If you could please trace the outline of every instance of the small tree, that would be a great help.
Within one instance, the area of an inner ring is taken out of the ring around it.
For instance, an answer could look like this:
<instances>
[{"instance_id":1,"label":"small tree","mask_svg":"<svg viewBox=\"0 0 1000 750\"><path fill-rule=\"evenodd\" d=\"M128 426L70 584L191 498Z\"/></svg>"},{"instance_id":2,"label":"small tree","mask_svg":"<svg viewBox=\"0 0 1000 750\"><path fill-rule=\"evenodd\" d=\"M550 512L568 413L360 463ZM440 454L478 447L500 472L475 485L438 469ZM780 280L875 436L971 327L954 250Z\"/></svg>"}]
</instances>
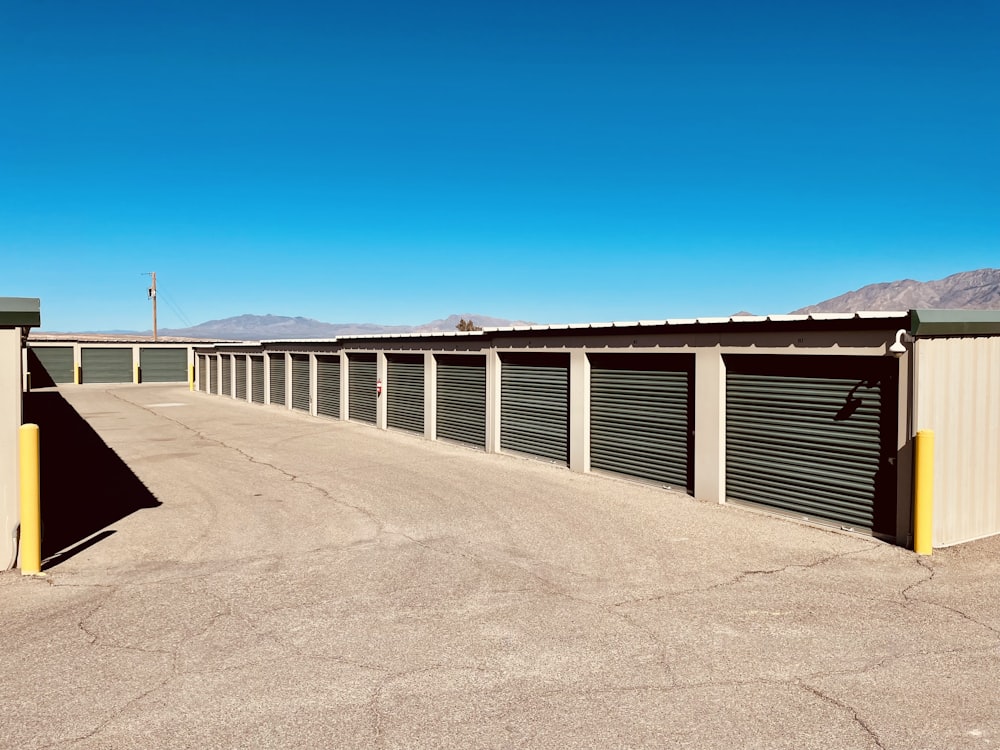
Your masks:
<instances>
[{"instance_id":1,"label":"small tree","mask_svg":"<svg viewBox=\"0 0 1000 750\"><path fill-rule=\"evenodd\" d=\"M481 331L482 327L475 325L474 321L470 318L467 322L463 317L457 325L456 324L456 329L460 331Z\"/></svg>"}]
</instances>

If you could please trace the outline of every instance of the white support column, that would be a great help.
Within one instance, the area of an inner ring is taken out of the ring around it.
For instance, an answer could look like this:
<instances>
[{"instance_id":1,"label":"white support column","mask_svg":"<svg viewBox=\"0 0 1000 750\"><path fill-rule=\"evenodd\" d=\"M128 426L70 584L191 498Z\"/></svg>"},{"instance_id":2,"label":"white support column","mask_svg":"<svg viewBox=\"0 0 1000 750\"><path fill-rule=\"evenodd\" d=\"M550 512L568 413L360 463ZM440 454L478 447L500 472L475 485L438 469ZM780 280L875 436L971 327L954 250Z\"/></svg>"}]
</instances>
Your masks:
<instances>
[{"instance_id":1,"label":"white support column","mask_svg":"<svg viewBox=\"0 0 1000 750\"><path fill-rule=\"evenodd\" d=\"M350 366L349 359L347 352L342 349L339 353L340 357L340 418L346 421L349 417L349 379L350 375L349 370Z\"/></svg>"},{"instance_id":2,"label":"white support column","mask_svg":"<svg viewBox=\"0 0 1000 750\"><path fill-rule=\"evenodd\" d=\"M694 389L695 393L694 478L694 494L696 498L721 503L725 503L725 415L726 371L724 360L719 348L697 350L695 358Z\"/></svg>"},{"instance_id":3,"label":"white support column","mask_svg":"<svg viewBox=\"0 0 1000 750\"><path fill-rule=\"evenodd\" d=\"M309 413L315 417L317 414L317 403L318 399L317 395L318 373L317 356L313 352L307 355L309 363Z\"/></svg>"},{"instance_id":4,"label":"white support column","mask_svg":"<svg viewBox=\"0 0 1000 750\"><path fill-rule=\"evenodd\" d=\"M387 429L387 406L388 389L392 385L388 383L387 374L387 358L383 351L379 351L376 356L376 378L382 382L382 393L377 397L376 422L376 426L381 429ZM369 387L374 388L376 384L369 384Z\"/></svg>"},{"instance_id":5,"label":"white support column","mask_svg":"<svg viewBox=\"0 0 1000 750\"><path fill-rule=\"evenodd\" d=\"M590 420L590 363L586 351L576 348L570 354L569 381L569 468L576 472L585 472L590 470L589 432Z\"/></svg>"},{"instance_id":6,"label":"white support column","mask_svg":"<svg viewBox=\"0 0 1000 750\"><path fill-rule=\"evenodd\" d=\"M265 352L264 351L262 360L263 368L263 386L264 390L263 397L263 402L266 406L270 404L270 365L271 353Z\"/></svg>"},{"instance_id":7,"label":"white support column","mask_svg":"<svg viewBox=\"0 0 1000 750\"><path fill-rule=\"evenodd\" d=\"M428 439L432 440L436 439L436 403L437 399L436 384L436 358L432 352L424 352L424 436Z\"/></svg>"},{"instance_id":8,"label":"white support column","mask_svg":"<svg viewBox=\"0 0 1000 750\"><path fill-rule=\"evenodd\" d=\"M285 408L291 410L292 394L292 367L291 354L287 352L283 353L285 372Z\"/></svg>"},{"instance_id":9,"label":"white support column","mask_svg":"<svg viewBox=\"0 0 1000 750\"><path fill-rule=\"evenodd\" d=\"M501 391L500 387L501 371L501 363L499 355L495 350L491 349L486 354L486 441L485 450L489 453L498 453L501 447L500 435Z\"/></svg>"}]
</instances>

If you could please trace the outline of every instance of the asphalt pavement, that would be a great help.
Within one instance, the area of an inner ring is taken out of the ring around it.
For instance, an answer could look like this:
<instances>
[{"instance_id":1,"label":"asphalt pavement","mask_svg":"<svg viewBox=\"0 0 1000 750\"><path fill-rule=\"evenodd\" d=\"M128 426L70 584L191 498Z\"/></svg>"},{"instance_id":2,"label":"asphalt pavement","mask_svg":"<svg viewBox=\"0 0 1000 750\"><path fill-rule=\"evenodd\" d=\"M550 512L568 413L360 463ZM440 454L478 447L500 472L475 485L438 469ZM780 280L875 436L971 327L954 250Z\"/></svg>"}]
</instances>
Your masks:
<instances>
[{"instance_id":1,"label":"asphalt pavement","mask_svg":"<svg viewBox=\"0 0 1000 750\"><path fill-rule=\"evenodd\" d=\"M481 451L402 433L189 392L185 386L69 386L33 395L42 430L46 578L0 573L0 618L3 628L0 746L7 748L544 748L990 748L1000 744L1000 539L989 539L923 556L867 537L831 530L607 476L577 474L542 461Z\"/></svg>"}]
</instances>

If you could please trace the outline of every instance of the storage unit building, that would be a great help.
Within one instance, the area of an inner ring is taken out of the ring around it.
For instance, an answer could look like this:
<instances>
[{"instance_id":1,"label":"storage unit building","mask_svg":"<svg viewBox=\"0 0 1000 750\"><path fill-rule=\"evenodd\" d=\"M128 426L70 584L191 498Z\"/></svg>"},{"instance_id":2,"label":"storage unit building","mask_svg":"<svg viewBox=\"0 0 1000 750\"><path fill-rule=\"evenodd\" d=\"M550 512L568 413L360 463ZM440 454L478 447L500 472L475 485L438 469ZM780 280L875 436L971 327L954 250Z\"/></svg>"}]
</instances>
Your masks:
<instances>
[{"instance_id":1,"label":"storage unit building","mask_svg":"<svg viewBox=\"0 0 1000 750\"><path fill-rule=\"evenodd\" d=\"M28 370L31 374L31 384L33 388L48 387L54 385L74 382L74 350L72 346L41 346L29 344L28 353Z\"/></svg>"},{"instance_id":2,"label":"storage unit building","mask_svg":"<svg viewBox=\"0 0 1000 750\"><path fill-rule=\"evenodd\" d=\"M239 400L247 400L247 357L243 354L236 354L234 357L235 397Z\"/></svg>"},{"instance_id":3,"label":"storage unit building","mask_svg":"<svg viewBox=\"0 0 1000 750\"><path fill-rule=\"evenodd\" d=\"M341 403L340 392L341 388L340 355L332 355L317 355L316 359L317 375L317 398L316 411L318 415L336 418L340 418L341 412Z\"/></svg>"},{"instance_id":4,"label":"storage unit building","mask_svg":"<svg viewBox=\"0 0 1000 750\"><path fill-rule=\"evenodd\" d=\"M503 450L525 453L563 463L569 461L569 357L562 354L527 354L514 353L501 355L501 403L500 418L501 432L500 443Z\"/></svg>"},{"instance_id":5,"label":"storage unit building","mask_svg":"<svg viewBox=\"0 0 1000 750\"><path fill-rule=\"evenodd\" d=\"M387 359L387 378L386 391L387 425L392 428L401 429L422 434L424 430L424 359L422 354L388 354Z\"/></svg>"},{"instance_id":6,"label":"storage unit building","mask_svg":"<svg viewBox=\"0 0 1000 750\"><path fill-rule=\"evenodd\" d=\"M133 382L133 351L131 347L85 347L81 348L81 374L83 383L126 383Z\"/></svg>"},{"instance_id":7,"label":"storage unit building","mask_svg":"<svg viewBox=\"0 0 1000 750\"><path fill-rule=\"evenodd\" d=\"M377 358L375 354L355 354L349 356L348 374L349 382L349 395L348 406L350 419L375 424L377 417Z\"/></svg>"},{"instance_id":8,"label":"storage unit building","mask_svg":"<svg viewBox=\"0 0 1000 750\"><path fill-rule=\"evenodd\" d=\"M286 356L282 353L268 355L269 395L269 404L287 407L286 390Z\"/></svg>"},{"instance_id":9,"label":"storage unit building","mask_svg":"<svg viewBox=\"0 0 1000 750\"><path fill-rule=\"evenodd\" d=\"M139 348L139 359L141 378L141 382L154 383L185 382L188 378L188 352L186 348L151 347L147 346Z\"/></svg>"},{"instance_id":10,"label":"storage unit building","mask_svg":"<svg viewBox=\"0 0 1000 750\"><path fill-rule=\"evenodd\" d=\"M265 378L264 359L263 355L250 355L250 370L251 402L261 404L265 404Z\"/></svg>"},{"instance_id":11,"label":"storage unit building","mask_svg":"<svg viewBox=\"0 0 1000 750\"><path fill-rule=\"evenodd\" d=\"M436 437L460 442L483 448L486 444L487 388L486 357L482 355L455 355L441 354L436 357Z\"/></svg>"},{"instance_id":12,"label":"storage unit building","mask_svg":"<svg viewBox=\"0 0 1000 750\"><path fill-rule=\"evenodd\" d=\"M310 412L310 359L308 354L291 354L292 384L291 404L293 409Z\"/></svg>"}]
</instances>

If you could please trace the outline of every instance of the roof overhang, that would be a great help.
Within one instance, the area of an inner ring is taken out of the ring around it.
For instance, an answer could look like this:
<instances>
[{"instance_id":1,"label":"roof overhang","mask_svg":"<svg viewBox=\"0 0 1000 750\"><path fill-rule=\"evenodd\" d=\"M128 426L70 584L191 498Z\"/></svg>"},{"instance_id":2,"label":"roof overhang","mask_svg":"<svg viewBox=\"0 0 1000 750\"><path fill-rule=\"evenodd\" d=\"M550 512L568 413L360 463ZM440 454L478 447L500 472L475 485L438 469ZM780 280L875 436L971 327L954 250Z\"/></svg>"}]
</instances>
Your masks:
<instances>
[{"instance_id":1,"label":"roof overhang","mask_svg":"<svg viewBox=\"0 0 1000 750\"><path fill-rule=\"evenodd\" d=\"M0 327L12 328L17 327L36 327L40 325L40 298L0 297Z\"/></svg>"}]
</instances>

